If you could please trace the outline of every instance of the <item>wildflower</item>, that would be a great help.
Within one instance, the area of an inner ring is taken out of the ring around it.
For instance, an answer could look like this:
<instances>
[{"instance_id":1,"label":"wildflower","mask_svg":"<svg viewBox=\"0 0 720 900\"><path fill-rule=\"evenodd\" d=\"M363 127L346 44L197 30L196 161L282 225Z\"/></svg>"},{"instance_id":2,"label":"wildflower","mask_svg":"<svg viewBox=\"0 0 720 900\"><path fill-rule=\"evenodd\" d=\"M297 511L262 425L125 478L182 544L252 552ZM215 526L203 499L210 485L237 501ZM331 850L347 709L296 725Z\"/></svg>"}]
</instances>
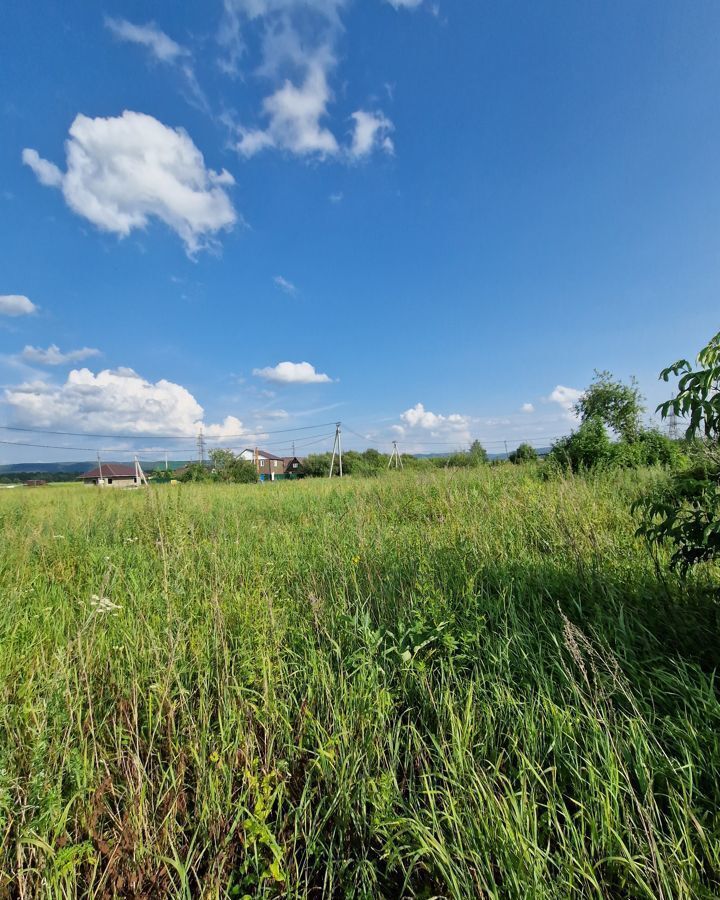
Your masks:
<instances>
[{"instance_id":1,"label":"wildflower","mask_svg":"<svg viewBox=\"0 0 720 900\"><path fill-rule=\"evenodd\" d=\"M220 757L217 751L213 751L210 755L209 758L210 762L216 765L220 762Z\"/></svg>"},{"instance_id":2,"label":"wildflower","mask_svg":"<svg viewBox=\"0 0 720 900\"><path fill-rule=\"evenodd\" d=\"M360 557L356 555L352 557L352 563L354 566L358 566L360 562Z\"/></svg>"},{"instance_id":3,"label":"wildflower","mask_svg":"<svg viewBox=\"0 0 720 900\"><path fill-rule=\"evenodd\" d=\"M92 594L90 601L90 605L94 608L93 611L99 613L104 613L113 612L122 609L122 606L113 602L109 597L101 597L96 594Z\"/></svg>"}]
</instances>

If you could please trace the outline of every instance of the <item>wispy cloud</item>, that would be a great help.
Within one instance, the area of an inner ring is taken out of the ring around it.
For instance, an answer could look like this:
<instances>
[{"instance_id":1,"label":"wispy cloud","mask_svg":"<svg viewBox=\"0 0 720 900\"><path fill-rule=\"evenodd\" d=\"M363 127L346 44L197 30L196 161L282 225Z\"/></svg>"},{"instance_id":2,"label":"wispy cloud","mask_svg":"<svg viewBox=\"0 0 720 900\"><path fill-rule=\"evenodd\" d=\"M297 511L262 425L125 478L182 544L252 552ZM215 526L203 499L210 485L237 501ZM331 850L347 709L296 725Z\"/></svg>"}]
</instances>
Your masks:
<instances>
[{"instance_id":1,"label":"wispy cloud","mask_svg":"<svg viewBox=\"0 0 720 900\"><path fill-rule=\"evenodd\" d=\"M298 292L296 286L291 282L280 275L276 275L273 279L274 283L284 292L290 295L294 295Z\"/></svg>"},{"instance_id":2,"label":"wispy cloud","mask_svg":"<svg viewBox=\"0 0 720 900\"><path fill-rule=\"evenodd\" d=\"M137 25L126 20L109 17L105 17L105 26L120 40L140 45L146 48L156 60L167 63L174 63L180 58L190 56L190 52L167 35L152 22L142 25Z\"/></svg>"},{"instance_id":3,"label":"wispy cloud","mask_svg":"<svg viewBox=\"0 0 720 900\"><path fill-rule=\"evenodd\" d=\"M153 60L173 67L179 72L189 93L189 101L204 112L210 114L209 102L197 79L192 58L192 52L172 39L153 22L141 26L122 19L105 17L105 26L120 40L142 46L149 52Z\"/></svg>"},{"instance_id":4,"label":"wispy cloud","mask_svg":"<svg viewBox=\"0 0 720 900\"><path fill-rule=\"evenodd\" d=\"M41 365L56 366L83 361L83 360L101 355L98 349L86 347L65 352L60 351L58 345L52 344L47 349L26 345L20 355L23 360L29 363Z\"/></svg>"}]
</instances>

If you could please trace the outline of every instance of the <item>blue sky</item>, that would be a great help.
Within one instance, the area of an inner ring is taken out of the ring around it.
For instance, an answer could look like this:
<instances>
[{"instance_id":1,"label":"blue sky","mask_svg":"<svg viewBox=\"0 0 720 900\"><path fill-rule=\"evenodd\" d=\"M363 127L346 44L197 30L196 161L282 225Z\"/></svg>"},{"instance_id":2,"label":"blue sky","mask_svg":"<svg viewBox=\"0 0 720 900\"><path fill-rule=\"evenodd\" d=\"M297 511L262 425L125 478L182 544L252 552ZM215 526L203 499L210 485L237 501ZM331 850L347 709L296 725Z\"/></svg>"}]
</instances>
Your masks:
<instances>
[{"instance_id":1,"label":"blue sky","mask_svg":"<svg viewBox=\"0 0 720 900\"><path fill-rule=\"evenodd\" d=\"M0 424L53 431L158 436L157 440L86 439L5 431L2 440L93 448L169 448L174 456L201 424L215 445L260 444L281 451L294 437L306 451L326 449L327 421L347 424L346 445L445 451L479 438L492 450L527 439L542 445L573 427L568 408L597 368L638 377L651 409L668 394L656 373L673 359L693 354L718 329L720 115L720 6L715 2L480 2L445 0L211 0L203 4L44 2L5 7L0 53ZM84 458L82 451L0 445L0 461Z\"/></svg>"}]
</instances>

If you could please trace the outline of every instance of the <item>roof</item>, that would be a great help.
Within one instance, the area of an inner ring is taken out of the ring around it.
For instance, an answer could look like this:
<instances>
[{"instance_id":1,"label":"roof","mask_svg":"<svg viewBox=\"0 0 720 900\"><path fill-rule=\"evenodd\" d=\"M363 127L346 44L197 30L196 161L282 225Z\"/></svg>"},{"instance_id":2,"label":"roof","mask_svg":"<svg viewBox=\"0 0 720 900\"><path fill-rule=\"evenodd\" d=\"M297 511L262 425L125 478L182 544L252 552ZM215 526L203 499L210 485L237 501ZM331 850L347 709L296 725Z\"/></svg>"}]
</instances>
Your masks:
<instances>
[{"instance_id":1,"label":"roof","mask_svg":"<svg viewBox=\"0 0 720 900\"><path fill-rule=\"evenodd\" d=\"M79 480L102 478L136 477L136 473L135 466L113 463L102 463L101 470L97 467L78 476Z\"/></svg>"},{"instance_id":2,"label":"roof","mask_svg":"<svg viewBox=\"0 0 720 900\"><path fill-rule=\"evenodd\" d=\"M271 460L276 460L281 461L285 458L280 457L259 449L256 452L254 448L246 448L244 452L250 452L254 454L257 452L258 457L260 457Z\"/></svg>"}]
</instances>

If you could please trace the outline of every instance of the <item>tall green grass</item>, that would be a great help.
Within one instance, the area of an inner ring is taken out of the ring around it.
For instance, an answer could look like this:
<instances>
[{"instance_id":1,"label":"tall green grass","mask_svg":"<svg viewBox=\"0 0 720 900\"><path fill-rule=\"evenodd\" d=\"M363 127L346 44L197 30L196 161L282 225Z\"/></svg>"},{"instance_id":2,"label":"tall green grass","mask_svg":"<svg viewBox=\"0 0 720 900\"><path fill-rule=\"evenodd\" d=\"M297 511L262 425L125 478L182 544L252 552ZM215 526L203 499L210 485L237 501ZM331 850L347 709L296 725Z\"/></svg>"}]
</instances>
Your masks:
<instances>
[{"instance_id":1,"label":"tall green grass","mask_svg":"<svg viewBox=\"0 0 720 900\"><path fill-rule=\"evenodd\" d=\"M542 483L521 466L469 472L253 486L178 486L131 493L65 488L0 494L0 898L151 897L697 898L720 895L720 708L715 674L719 658L716 573L706 569L683 586L636 539L628 507L637 485L623 475Z\"/></svg>"}]
</instances>

